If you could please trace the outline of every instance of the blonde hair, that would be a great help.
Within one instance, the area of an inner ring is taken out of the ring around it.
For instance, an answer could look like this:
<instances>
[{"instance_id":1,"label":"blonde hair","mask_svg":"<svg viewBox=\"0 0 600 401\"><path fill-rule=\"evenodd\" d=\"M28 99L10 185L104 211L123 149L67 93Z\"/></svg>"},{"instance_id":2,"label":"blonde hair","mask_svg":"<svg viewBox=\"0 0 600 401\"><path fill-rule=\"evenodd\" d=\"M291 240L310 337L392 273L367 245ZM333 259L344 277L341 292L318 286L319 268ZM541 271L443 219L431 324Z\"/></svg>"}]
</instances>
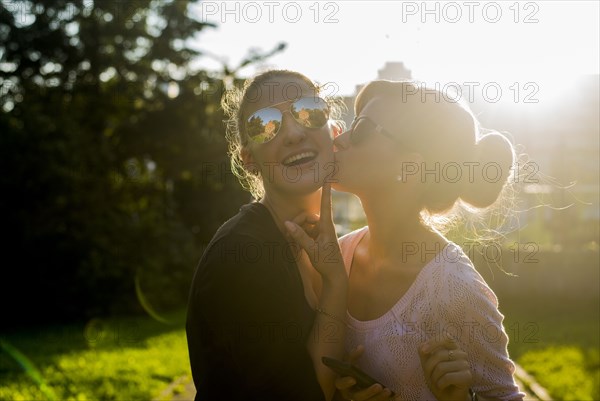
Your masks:
<instances>
[{"instance_id":1,"label":"blonde hair","mask_svg":"<svg viewBox=\"0 0 600 401\"><path fill-rule=\"evenodd\" d=\"M492 180L485 176L483 167L480 174L471 175L470 169L466 178L461 175L466 171L457 170L461 176L456 180L439 179L425 183L421 198L421 220L427 225L443 233L456 226L456 222L469 215L478 216L484 211L494 214L496 218L502 214L504 221L514 201L511 195L515 172L513 168L516 156L513 146L507 137L498 132L485 130L481 128L476 118L465 103L415 81L391 81L379 80L371 82L361 89L355 103L355 112L357 116L370 100L377 97L399 105L397 116L402 118L400 139L406 151L414 151L423 157L425 167L438 169L442 163L445 168L451 164L460 168L475 166L493 166L498 174ZM496 212L492 212L493 204L496 208Z\"/></svg>"},{"instance_id":2,"label":"blonde hair","mask_svg":"<svg viewBox=\"0 0 600 401\"><path fill-rule=\"evenodd\" d=\"M264 196L264 185L260 172L249 169L245 166L241 156L243 149L248 146L248 138L244 130L243 118L245 110L252 99L257 100L252 95L260 92L260 85L273 78L281 76L298 79L306 83L318 95L321 91L321 87L302 74L288 70L269 70L245 81L243 87L226 90L221 100L221 105L225 113L226 139L228 143L228 154L230 158L231 169L244 189L250 192L254 199L259 200ZM340 119L345 106L341 99L333 97L324 98L329 106L329 117L332 122L341 128L344 123Z\"/></svg>"}]
</instances>

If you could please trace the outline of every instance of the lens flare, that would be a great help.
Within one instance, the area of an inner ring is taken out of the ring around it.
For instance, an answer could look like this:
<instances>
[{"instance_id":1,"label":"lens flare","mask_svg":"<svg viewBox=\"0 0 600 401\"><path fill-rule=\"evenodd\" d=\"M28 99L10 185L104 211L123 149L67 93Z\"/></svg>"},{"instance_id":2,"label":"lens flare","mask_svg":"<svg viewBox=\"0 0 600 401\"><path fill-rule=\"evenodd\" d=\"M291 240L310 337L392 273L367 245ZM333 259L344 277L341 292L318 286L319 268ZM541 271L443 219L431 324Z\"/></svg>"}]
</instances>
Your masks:
<instances>
[{"instance_id":1,"label":"lens flare","mask_svg":"<svg viewBox=\"0 0 600 401\"><path fill-rule=\"evenodd\" d=\"M19 364L26 374L32 378L34 382L38 385L42 393L46 396L48 400L53 401L57 399L56 395L50 387L46 383L38 369L34 366L33 362L17 349L5 340L0 339L0 347Z\"/></svg>"},{"instance_id":2,"label":"lens flare","mask_svg":"<svg viewBox=\"0 0 600 401\"><path fill-rule=\"evenodd\" d=\"M144 295L140 283L140 276L138 271L135 276L135 288L137 297L140 304L143 308L148 314L150 316L154 319L161 323L170 325L174 323L160 316L154 309L150 304L147 299Z\"/></svg>"}]
</instances>

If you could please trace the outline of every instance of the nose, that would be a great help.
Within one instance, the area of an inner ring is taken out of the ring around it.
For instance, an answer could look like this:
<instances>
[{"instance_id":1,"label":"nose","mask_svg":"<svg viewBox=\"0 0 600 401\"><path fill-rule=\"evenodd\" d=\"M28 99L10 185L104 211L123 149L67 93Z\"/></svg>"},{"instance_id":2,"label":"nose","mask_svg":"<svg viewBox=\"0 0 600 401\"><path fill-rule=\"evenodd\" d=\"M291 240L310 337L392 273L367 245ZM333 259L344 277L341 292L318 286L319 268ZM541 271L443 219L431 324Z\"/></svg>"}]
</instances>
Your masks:
<instances>
[{"instance_id":1,"label":"nose","mask_svg":"<svg viewBox=\"0 0 600 401\"><path fill-rule=\"evenodd\" d=\"M334 139L333 143L336 149L339 150L344 150L348 149L351 145L350 138L350 131L348 130L343 132L335 138Z\"/></svg>"},{"instance_id":2,"label":"nose","mask_svg":"<svg viewBox=\"0 0 600 401\"><path fill-rule=\"evenodd\" d=\"M305 128L295 121L291 113L288 112L283 114L282 123L281 129L284 136L284 140L286 144L291 145L299 143L303 141L306 137Z\"/></svg>"}]
</instances>

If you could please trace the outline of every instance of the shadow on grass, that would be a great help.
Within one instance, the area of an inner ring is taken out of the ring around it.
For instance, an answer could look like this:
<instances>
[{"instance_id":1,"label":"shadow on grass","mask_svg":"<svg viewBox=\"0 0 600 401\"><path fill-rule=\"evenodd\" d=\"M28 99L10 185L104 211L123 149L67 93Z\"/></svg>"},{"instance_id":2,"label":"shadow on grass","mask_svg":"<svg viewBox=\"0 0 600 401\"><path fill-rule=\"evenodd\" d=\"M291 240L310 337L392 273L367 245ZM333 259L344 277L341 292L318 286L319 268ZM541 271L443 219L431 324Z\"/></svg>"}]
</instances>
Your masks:
<instances>
[{"instance_id":1,"label":"shadow on grass","mask_svg":"<svg viewBox=\"0 0 600 401\"><path fill-rule=\"evenodd\" d=\"M36 363L46 363L52 361L56 356L74 352L94 349L107 351L120 348L145 348L148 340L153 337L175 331L182 330L185 326L186 309L180 309L165 314L165 318L172 324L163 323L146 316L117 316L92 319L86 322L80 322L68 324L24 329L2 333L0 337L10 344ZM0 375L3 371L11 370L15 362L6 352L1 352L0 357Z\"/></svg>"},{"instance_id":2,"label":"shadow on grass","mask_svg":"<svg viewBox=\"0 0 600 401\"><path fill-rule=\"evenodd\" d=\"M85 322L15 331L1 335L2 342L0 357L0 399L104 399L108 400L131 399L151 399L176 378L189 373L184 327L185 310L181 309L162 316L174 324L168 325L144 316L124 316L95 319ZM44 388L50 389L55 396L50 397L43 393Z\"/></svg>"}]
</instances>

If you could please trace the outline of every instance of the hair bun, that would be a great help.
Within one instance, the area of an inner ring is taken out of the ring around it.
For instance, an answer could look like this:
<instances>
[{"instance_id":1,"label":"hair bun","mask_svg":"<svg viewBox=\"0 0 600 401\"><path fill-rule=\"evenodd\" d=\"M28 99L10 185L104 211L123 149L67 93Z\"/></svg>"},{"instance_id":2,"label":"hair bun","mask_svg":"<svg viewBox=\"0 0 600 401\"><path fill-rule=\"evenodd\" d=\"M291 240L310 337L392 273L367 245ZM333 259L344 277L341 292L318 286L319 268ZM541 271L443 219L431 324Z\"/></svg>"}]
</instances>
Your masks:
<instances>
[{"instance_id":1,"label":"hair bun","mask_svg":"<svg viewBox=\"0 0 600 401\"><path fill-rule=\"evenodd\" d=\"M493 204L498 198L502 190L508 179L514 160L514 150L509 140L503 135L496 132L483 135L476 144L474 150L474 158L476 163L472 179L465 183L460 197L464 201L473 206L480 208L484 208Z\"/></svg>"}]
</instances>

